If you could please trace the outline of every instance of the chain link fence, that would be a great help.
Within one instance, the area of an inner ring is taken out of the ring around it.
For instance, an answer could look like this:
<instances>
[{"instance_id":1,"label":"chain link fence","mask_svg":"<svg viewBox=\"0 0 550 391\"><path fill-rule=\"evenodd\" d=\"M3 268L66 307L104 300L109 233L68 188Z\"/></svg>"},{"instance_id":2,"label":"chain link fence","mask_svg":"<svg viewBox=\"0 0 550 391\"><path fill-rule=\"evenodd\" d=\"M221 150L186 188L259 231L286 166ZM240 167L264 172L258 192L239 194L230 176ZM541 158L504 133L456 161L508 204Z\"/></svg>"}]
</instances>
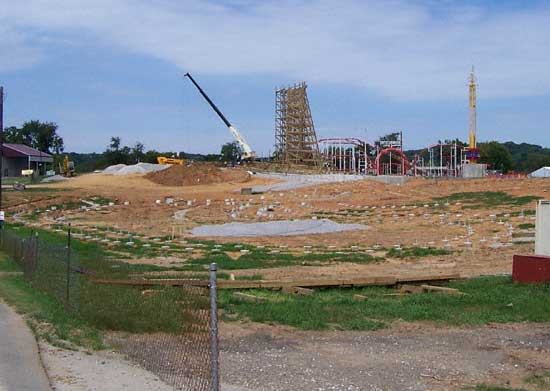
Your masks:
<instances>
[{"instance_id":1,"label":"chain link fence","mask_svg":"<svg viewBox=\"0 0 550 391\"><path fill-rule=\"evenodd\" d=\"M69 228L66 246L47 242L34 233L26 238L11 230L2 230L0 247L20 265L24 273L24 278L36 289L46 293L63 305L72 315L103 331L104 343L122 353L132 361L155 374L167 384L173 386L175 390L218 391L217 311L216 306L216 274L215 265L211 266L210 278L191 282L183 282L176 286L134 279L129 264L102 256L83 256L72 249Z\"/></svg>"}]
</instances>

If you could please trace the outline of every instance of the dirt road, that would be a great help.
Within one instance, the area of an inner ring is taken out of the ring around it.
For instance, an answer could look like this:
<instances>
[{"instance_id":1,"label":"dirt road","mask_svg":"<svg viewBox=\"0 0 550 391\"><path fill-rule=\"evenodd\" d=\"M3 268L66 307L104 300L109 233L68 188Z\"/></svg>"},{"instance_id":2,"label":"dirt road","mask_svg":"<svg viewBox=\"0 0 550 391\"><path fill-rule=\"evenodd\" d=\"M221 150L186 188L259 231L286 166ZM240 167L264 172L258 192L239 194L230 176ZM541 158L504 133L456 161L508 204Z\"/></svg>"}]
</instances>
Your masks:
<instances>
[{"instance_id":1,"label":"dirt road","mask_svg":"<svg viewBox=\"0 0 550 391\"><path fill-rule=\"evenodd\" d=\"M381 390L394 391L459 390L466 386L480 384L502 385L532 389L522 380L533 371L550 369L550 324L525 324L495 325L477 328L439 328L415 323L396 326L391 329L372 332L332 332L322 333L300 332L271 326L226 324L223 332L221 361L223 381L257 391L332 390L336 391Z\"/></svg>"}]
</instances>

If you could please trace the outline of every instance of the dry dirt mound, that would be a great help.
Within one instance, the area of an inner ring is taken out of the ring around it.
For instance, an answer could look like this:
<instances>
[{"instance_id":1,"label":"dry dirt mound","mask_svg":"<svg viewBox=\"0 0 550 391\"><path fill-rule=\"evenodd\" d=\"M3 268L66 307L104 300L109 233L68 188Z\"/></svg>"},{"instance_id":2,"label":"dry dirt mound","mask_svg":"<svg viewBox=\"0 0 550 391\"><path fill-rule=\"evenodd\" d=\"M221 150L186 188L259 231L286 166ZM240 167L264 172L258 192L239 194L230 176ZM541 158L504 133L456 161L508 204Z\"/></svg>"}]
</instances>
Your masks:
<instances>
[{"instance_id":1,"label":"dry dirt mound","mask_svg":"<svg viewBox=\"0 0 550 391\"><path fill-rule=\"evenodd\" d=\"M241 183L249 180L250 174L246 171L240 168L220 168L210 164L193 164L195 165L185 166L175 165L165 170L149 173L144 177L155 183L168 186L185 186L224 183L230 182Z\"/></svg>"}]
</instances>

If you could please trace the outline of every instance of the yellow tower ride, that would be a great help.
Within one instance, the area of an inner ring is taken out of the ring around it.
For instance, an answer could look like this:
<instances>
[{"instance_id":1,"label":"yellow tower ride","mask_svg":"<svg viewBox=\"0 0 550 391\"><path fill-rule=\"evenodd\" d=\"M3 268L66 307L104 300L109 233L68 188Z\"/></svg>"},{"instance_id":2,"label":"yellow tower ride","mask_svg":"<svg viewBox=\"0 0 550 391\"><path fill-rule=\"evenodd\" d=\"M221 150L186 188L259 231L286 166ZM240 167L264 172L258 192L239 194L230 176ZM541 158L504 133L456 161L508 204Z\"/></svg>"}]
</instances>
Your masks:
<instances>
[{"instance_id":1,"label":"yellow tower ride","mask_svg":"<svg viewBox=\"0 0 550 391\"><path fill-rule=\"evenodd\" d=\"M476 97L476 92L477 86L474 71L473 65L470 75L469 88L469 145L466 156L468 163L476 163L479 159L479 151L477 148L477 142L476 138L477 128Z\"/></svg>"}]
</instances>

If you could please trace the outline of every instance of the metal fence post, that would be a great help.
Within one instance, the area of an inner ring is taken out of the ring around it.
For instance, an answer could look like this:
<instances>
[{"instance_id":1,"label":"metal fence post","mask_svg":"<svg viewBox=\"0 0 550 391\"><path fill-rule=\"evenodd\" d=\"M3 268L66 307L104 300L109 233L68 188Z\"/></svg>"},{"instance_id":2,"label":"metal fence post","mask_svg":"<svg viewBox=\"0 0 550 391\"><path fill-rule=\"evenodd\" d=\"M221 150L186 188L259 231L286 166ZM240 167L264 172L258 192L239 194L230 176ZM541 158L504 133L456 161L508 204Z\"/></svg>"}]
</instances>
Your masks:
<instances>
[{"instance_id":1,"label":"metal fence post","mask_svg":"<svg viewBox=\"0 0 550 391\"><path fill-rule=\"evenodd\" d=\"M67 264L66 285L66 304L67 308L69 307L70 293L70 283L71 261L71 226L70 222L68 226L67 247Z\"/></svg>"},{"instance_id":2,"label":"metal fence post","mask_svg":"<svg viewBox=\"0 0 550 391\"><path fill-rule=\"evenodd\" d=\"M34 257L33 270L33 274L37 272L38 268L38 262L39 252L38 248L39 248L38 242L39 238L38 236L38 232L35 232L34 241L33 239L34 245Z\"/></svg>"},{"instance_id":3,"label":"metal fence post","mask_svg":"<svg viewBox=\"0 0 550 391\"><path fill-rule=\"evenodd\" d=\"M219 380L218 359L219 355L218 346L218 336L217 291L217 263L210 263L210 270L209 287L210 295L210 323L211 345L211 380L212 382L211 387L212 391L219 391Z\"/></svg>"}]
</instances>

